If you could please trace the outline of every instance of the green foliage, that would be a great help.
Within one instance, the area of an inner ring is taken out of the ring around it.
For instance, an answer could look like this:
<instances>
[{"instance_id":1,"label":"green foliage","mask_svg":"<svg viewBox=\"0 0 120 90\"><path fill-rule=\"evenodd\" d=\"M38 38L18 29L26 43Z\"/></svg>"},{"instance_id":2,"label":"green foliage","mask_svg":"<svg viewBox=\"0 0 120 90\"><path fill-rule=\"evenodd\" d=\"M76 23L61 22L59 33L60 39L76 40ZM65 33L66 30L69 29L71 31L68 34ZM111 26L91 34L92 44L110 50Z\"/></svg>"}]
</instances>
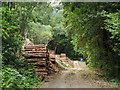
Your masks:
<instances>
[{"instance_id":1,"label":"green foliage","mask_svg":"<svg viewBox=\"0 0 120 90\"><path fill-rule=\"evenodd\" d=\"M75 53L74 48L72 47L74 47L71 42L71 38L68 39L66 36L66 30L65 30L62 22L63 18L62 11L58 10L58 12L56 10L56 9L54 10L58 13L56 15L55 14L54 22L57 23L51 26L54 26L52 30L53 38L48 44L48 48L56 51L54 52L57 54L63 53L67 53L66 54L70 59L74 59L79 58L80 55L77 53Z\"/></svg>"},{"instance_id":2,"label":"green foliage","mask_svg":"<svg viewBox=\"0 0 120 90\"><path fill-rule=\"evenodd\" d=\"M70 2L63 2L63 10L61 6L55 7L50 6L50 3L42 2L37 3L35 2L24 3L14 2L8 2L4 3L3 2L2 13L2 54L3 59L2 64L2 68L3 74L2 72L3 80L2 87L5 88L31 88L36 86L35 83L39 83L39 79L35 76L33 67L28 65L26 61L22 60L22 52L23 38L26 37L30 38L36 45L41 43L48 44L48 49L53 49L58 54L62 53L66 53L68 57L72 59L77 58L79 59L82 55L87 59L86 64L87 62L88 66L99 70L105 75L103 76L108 76L112 78L116 78L110 82L117 83L116 79L120 78L120 72L117 71L120 69L119 61L120 57L120 21L120 10L119 12L120 2L112 3L106 3L108 2L100 3L96 2L92 3L86 3L80 2L82 3Z\"/></svg>"},{"instance_id":3,"label":"green foliage","mask_svg":"<svg viewBox=\"0 0 120 90\"><path fill-rule=\"evenodd\" d=\"M56 24L55 28L54 26L52 32L55 38L56 37L59 35L65 35L66 34L66 30L65 32L63 25L61 23L57 23L59 24Z\"/></svg>"},{"instance_id":4,"label":"green foliage","mask_svg":"<svg viewBox=\"0 0 120 90\"><path fill-rule=\"evenodd\" d=\"M119 56L120 54L120 47L119 49L120 45L120 42L119 44L120 40L120 18L119 20L120 16L120 11L119 11L115 13L110 13L108 14L104 12L104 14L103 15L107 17L108 17L105 21L106 27L105 25L106 30L108 30L111 34L110 40L111 39L115 40L114 41L113 44L114 42L113 50L118 53Z\"/></svg>"},{"instance_id":5,"label":"green foliage","mask_svg":"<svg viewBox=\"0 0 120 90\"><path fill-rule=\"evenodd\" d=\"M109 82L112 84L116 85L120 85L120 83L118 79L111 79Z\"/></svg>"},{"instance_id":6,"label":"green foliage","mask_svg":"<svg viewBox=\"0 0 120 90\"><path fill-rule=\"evenodd\" d=\"M32 12L35 24L37 22L42 24L43 25L51 25L50 22L51 22L51 18L53 14L52 11L53 13L53 8L48 4L50 3L45 2L41 2L37 4L37 5Z\"/></svg>"},{"instance_id":7,"label":"green foliage","mask_svg":"<svg viewBox=\"0 0 120 90\"><path fill-rule=\"evenodd\" d=\"M64 17L63 21L65 28L67 31L67 36L73 40L71 41L74 46L74 50L77 52L78 52L84 56L87 60L88 66L100 70L105 76L114 77L120 78L120 77L117 76L120 75L120 74L118 71L120 68L119 62L118 60L120 59L119 54L119 49L120 51L119 44L120 33L119 22L119 14L120 14L118 10L120 6L120 3L100 3L96 2L90 3L85 3L79 2L81 3L71 2L64 3L66 2L62 3L64 5L64 9L63 13ZM107 12L107 14L102 14L103 12Z\"/></svg>"},{"instance_id":8,"label":"green foliage","mask_svg":"<svg viewBox=\"0 0 120 90\"><path fill-rule=\"evenodd\" d=\"M33 44L39 44L43 43L44 44L48 44L48 48L54 50L58 54L62 53L66 53L68 57L72 59L78 57L77 53L75 56L75 50L74 52L73 46L70 41L72 40L68 39L67 39L66 35L65 37L66 32L62 23L63 18L61 9L60 10L56 9L59 7L52 7L49 3L45 3L46 2L42 3L38 3L37 6L33 9L32 13L33 17L33 21L28 23L29 28L28 33L28 38L35 43Z\"/></svg>"},{"instance_id":9,"label":"green foliage","mask_svg":"<svg viewBox=\"0 0 120 90\"><path fill-rule=\"evenodd\" d=\"M23 43L23 39L21 31L21 24L19 23L20 17L18 19L19 12L18 14L16 9L15 11L15 8L10 9L9 7L2 7L2 87L5 88L30 88L35 87L39 84L41 84L40 80L35 76L34 68L28 65L26 61L22 60L23 57L22 56L23 51L22 48Z\"/></svg>"},{"instance_id":10,"label":"green foliage","mask_svg":"<svg viewBox=\"0 0 120 90\"><path fill-rule=\"evenodd\" d=\"M18 73L20 72L17 72L17 70L9 68L4 68L6 69L2 69L2 80L3 82L2 87L7 88L11 88L9 87L14 88L20 88L27 87L27 84L25 83L24 83L26 79L25 80L25 76L24 78L23 76ZM17 78L17 79L16 80L16 78ZM30 85L28 85L28 86L29 86Z\"/></svg>"},{"instance_id":11,"label":"green foliage","mask_svg":"<svg viewBox=\"0 0 120 90\"><path fill-rule=\"evenodd\" d=\"M13 16L9 16L5 17L9 20L10 18L11 22L13 19L13 23L17 26L18 24L20 26L19 31L23 37L27 37L25 36L28 31L28 23L31 21L33 21L33 17L32 12L35 7L37 3L35 2L3 2L2 5L4 7L8 7L8 10L9 12L14 11ZM13 18L17 19L19 22L16 21L15 23L15 20Z\"/></svg>"},{"instance_id":12,"label":"green foliage","mask_svg":"<svg viewBox=\"0 0 120 90\"><path fill-rule=\"evenodd\" d=\"M34 69L35 68L30 68L27 70L24 69L26 68L20 68L19 66L19 70L17 70L11 67L4 67L2 70L2 87L5 88L31 88L35 87L39 84L42 84L38 82L40 82L40 80L35 76ZM19 71L21 72L18 72Z\"/></svg>"},{"instance_id":13,"label":"green foliage","mask_svg":"<svg viewBox=\"0 0 120 90\"><path fill-rule=\"evenodd\" d=\"M51 31L52 27L49 25L41 25L41 24L37 22L38 23L29 23L30 30L29 31L28 37L35 43L33 44L46 44L52 39L52 35Z\"/></svg>"},{"instance_id":14,"label":"green foliage","mask_svg":"<svg viewBox=\"0 0 120 90\"><path fill-rule=\"evenodd\" d=\"M33 9L32 13L33 17L33 21L28 23L29 28L28 33L28 38L30 38L34 43L35 44L46 44L51 40L53 35L52 35L51 31L52 31L51 21L52 22L51 18L53 14L52 12L52 8L45 2L41 3L37 3L37 6Z\"/></svg>"},{"instance_id":15,"label":"green foliage","mask_svg":"<svg viewBox=\"0 0 120 90\"><path fill-rule=\"evenodd\" d=\"M14 11L9 11L7 7L3 7L2 9L2 13L3 17L2 22L3 27L2 28L2 49L3 53L2 51L3 55L2 53L3 57L2 56L3 60L3 63L8 64L13 64L14 60L15 60L19 59L21 54L22 54L22 45L23 43L21 34L19 32L20 28L19 25L15 25L18 23L15 23L19 21L15 19L17 18L12 14L16 11L12 10ZM20 55L15 55L18 54Z\"/></svg>"}]
</instances>

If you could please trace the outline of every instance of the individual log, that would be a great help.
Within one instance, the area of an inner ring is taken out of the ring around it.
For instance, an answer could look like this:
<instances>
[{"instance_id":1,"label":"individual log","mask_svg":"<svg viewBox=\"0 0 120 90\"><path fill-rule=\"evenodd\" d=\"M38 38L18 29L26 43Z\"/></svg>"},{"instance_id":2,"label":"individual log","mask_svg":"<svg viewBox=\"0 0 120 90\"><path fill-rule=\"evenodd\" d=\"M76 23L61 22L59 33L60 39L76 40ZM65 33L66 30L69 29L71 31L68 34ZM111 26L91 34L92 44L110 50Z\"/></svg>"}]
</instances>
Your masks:
<instances>
[{"instance_id":1,"label":"individual log","mask_svg":"<svg viewBox=\"0 0 120 90\"><path fill-rule=\"evenodd\" d=\"M47 70L46 66L42 65L34 65L34 68L37 69L42 69L46 68Z\"/></svg>"},{"instance_id":2,"label":"individual log","mask_svg":"<svg viewBox=\"0 0 120 90\"><path fill-rule=\"evenodd\" d=\"M46 48L36 48L34 49L23 49L26 51L46 51Z\"/></svg>"},{"instance_id":3,"label":"individual log","mask_svg":"<svg viewBox=\"0 0 120 90\"><path fill-rule=\"evenodd\" d=\"M35 69L35 72L45 72L49 71L45 68L41 68L39 69Z\"/></svg>"},{"instance_id":4,"label":"individual log","mask_svg":"<svg viewBox=\"0 0 120 90\"><path fill-rule=\"evenodd\" d=\"M66 57L66 54L62 53L61 52L60 57Z\"/></svg>"},{"instance_id":5,"label":"individual log","mask_svg":"<svg viewBox=\"0 0 120 90\"><path fill-rule=\"evenodd\" d=\"M64 62L70 62L68 60L64 60Z\"/></svg>"},{"instance_id":6,"label":"individual log","mask_svg":"<svg viewBox=\"0 0 120 90\"><path fill-rule=\"evenodd\" d=\"M46 55L46 53L26 53L23 55Z\"/></svg>"},{"instance_id":7,"label":"individual log","mask_svg":"<svg viewBox=\"0 0 120 90\"><path fill-rule=\"evenodd\" d=\"M39 61L29 61L29 63L34 63L38 62L42 63L46 63L46 60L43 60Z\"/></svg>"},{"instance_id":8,"label":"individual log","mask_svg":"<svg viewBox=\"0 0 120 90\"><path fill-rule=\"evenodd\" d=\"M46 63L51 64L53 63L50 61Z\"/></svg>"},{"instance_id":9,"label":"individual log","mask_svg":"<svg viewBox=\"0 0 120 90\"><path fill-rule=\"evenodd\" d=\"M29 49L42 48L46 48L46 46L44 45L28 45L23 47L25 48L23 49Z\"/></svg>"},{"instance_id":10,"label":"individual log","mask_svg":"<svg viewBox=\"0 0 120 90\"><path fill-rule=\"evenodd\" d=\"M51 61L55 61L55 59L48 59Z\"/></svg>"},{"instance_id":11,"label":"individual log","mask_svg":"<svg viewBox=\"0 0 120 90\"><path fill-rule=\"evenodd\" d=\"M46 61L46 58L30 58L30 61Z\"/></svg>"},{"instance_id":12,"label":"individual log","mask_svg":"<svg viewBox=\"0 0 120 90\"><path fill-rule=\"evenodd\" d=\"M55 55L53 54L49 54L49 58L55 59Z\"/></svg>"},{"instance_id":13,"label":"individual log","mask_svg":"<svg viewBox=\"0 0 120 90\"><path fill-rule=\"evenodd\" d=\"M39 67L44 66L44 67L48 64L44 63L40 63L36 62L37 63L29 63L27 64L34 65L35 65Z\"/></svg>"},{"instance_id":14,"label":"individual log","mask_svg":"<svg viewBox=\"0 0 120 90\"><path fill-rule=\"evenodd\" d=\"M38 62L34 63L31 64L35 65L42 65L46 66L46 62Z\"/></svg>"},{"instance_id":15,"label":"individual log","mask_svg":"<svg viewBox=\"0 0 120 90\"><path fill-rule=\"evenodd\" d=\"M38 74L38 76L41 75L47 75L49 73L45 72L35 72L37 76Z\"/></svg>"},{"instance_id":16,"label":"individual log","mask_svg":"<svg viewBox=\"0 0 120 90\"><path fill-rule=\"evenodd\" d=\"M45 53L26 53L22 55L26 56L30 56L41 55L46 55L47 57L47 54Z\"/></svg>"},{"instance_id":17,"label":"individual log","mask_svg":"<svg viewBox=\"0 0 120 90\"><path fill-rule=\"evenodd\" d=\"M41 58L46 58L47 55L46 54L40 55L29 54L25 55L27 54L23 55L27 58L31 58L35 57L36 59L36 57Z\"/></svg>"},{"instance_id":18,"label":"individual log","mask_svg":"<svg viewBox=\"0 0 120 90\"><path fill-rule=\"evenodd\" d=\"M60 59L67 59L67 57L60 57Z\"/></svg>"},{"instance_id":19,"label":"individual log","mask_svg":"<svg viewBox=\"0 0 120 90\"><path fill-rule=\"evenodd\" d=\"M27 51L24 53L47 53L47 51Z\"/></svg>"}]
</instances>

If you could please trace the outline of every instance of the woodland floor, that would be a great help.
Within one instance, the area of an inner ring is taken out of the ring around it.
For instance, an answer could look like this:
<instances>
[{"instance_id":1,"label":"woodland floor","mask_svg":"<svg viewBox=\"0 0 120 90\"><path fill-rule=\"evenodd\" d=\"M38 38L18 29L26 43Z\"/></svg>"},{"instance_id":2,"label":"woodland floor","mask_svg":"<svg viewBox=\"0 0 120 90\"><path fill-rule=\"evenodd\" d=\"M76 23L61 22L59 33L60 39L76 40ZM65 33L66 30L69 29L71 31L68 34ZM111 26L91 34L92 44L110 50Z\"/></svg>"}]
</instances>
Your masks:
<instances>
[{"instance_id":1,"label":"woodland floor","mask_svg":"<svg viewBox=\"0 0 120 90\"><path fill-rule=\"evenodd\" d=\"M89 70L88 68L81 68L81 64L80 66L79 61L74 61L74 68L69 69L65 70L53 75L51 75L51 78L41 86L37 86L40 88L118 88L118 86L116 85L109 84L107 81L103 80L103 78L97 75L93 70Z\"/></svg>"}]
</instances>

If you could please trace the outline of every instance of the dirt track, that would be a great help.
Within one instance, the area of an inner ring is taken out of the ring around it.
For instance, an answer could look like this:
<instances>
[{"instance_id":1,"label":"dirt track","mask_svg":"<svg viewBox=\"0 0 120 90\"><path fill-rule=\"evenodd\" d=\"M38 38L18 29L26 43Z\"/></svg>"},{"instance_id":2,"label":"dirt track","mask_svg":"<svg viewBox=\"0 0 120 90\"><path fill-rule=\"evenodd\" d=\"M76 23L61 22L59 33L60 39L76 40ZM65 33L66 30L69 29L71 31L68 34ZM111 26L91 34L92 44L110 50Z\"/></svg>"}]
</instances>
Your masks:
<instances>
[{"instance_id":1,"label":"dirt track","mask_svg":"<svg viewBox=\"0 0 120 90\"><path fill-rule=\"evenodd\" d=\"M39 87L44 88L117 88L117 86L111 85L106 81L105 81L97 75L96 75L94 71L86 69L82 69L80 66L79 62L77 61L75 61L74 64L75 65L74 68L63 71L53 76L53 78L49 79L49 82L45 82L42 86Z\"/></svg>"}]
</instances>

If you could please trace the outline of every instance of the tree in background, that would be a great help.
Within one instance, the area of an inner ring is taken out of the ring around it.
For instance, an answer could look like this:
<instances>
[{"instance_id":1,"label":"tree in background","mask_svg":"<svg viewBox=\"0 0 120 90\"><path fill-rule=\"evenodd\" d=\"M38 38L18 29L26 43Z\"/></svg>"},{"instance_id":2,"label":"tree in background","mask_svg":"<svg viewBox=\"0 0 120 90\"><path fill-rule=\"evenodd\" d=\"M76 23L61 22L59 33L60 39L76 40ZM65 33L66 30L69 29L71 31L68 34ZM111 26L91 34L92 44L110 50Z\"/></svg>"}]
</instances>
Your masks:
<instances>
[{"instance_id":1,"label":"tree in background","mask_svg":"<svg viewBox=\"0 0 120 90\"><path fill-rule=\"evenodd\" d=\"M35 8L34 8L32 12L33 18L33 22L29 22L29 28L27 36L29 38L35 43L33 44L46 44L52 39L52 35L51 30L52 32L52 26L50 24L50 17L51 19L53 12L52 14L52 9L49 5L49 3L43 2L39 3L38 3Z\"/></svg>"},{"instance_id":2,"label":"tree in background","mask_svg":"<svg viewBox=\"0 0 120 90\"><path fill-rule=\"evenodd\" d=\"M28 21L29 23L32 19L30 18L28 13L32 11L31 10L33 6L34 7L33 3L22 3L8 2L6 3L1 3L4 5L1 7L2 11L2 87L5 88L29 88L36 87L38 83L39 84L41 83L40 81L35 75L33 66L29 65L28 64L27 60L23 60L22 53L23 53L22 48L23 43L23 39L25 36L26 31L27 33L27 29ZM30 7L31 9L29 9ZM28 14L28 18L27 16Z\"/></svg>"},{"instance_id":3,"label":"tree in background","mask_svg":"<svg viewBox=\"0 0 120 90\"><path fill-rule=\"evenodd\" d=\"M51 31L52 27L49 25L41 25L41 24L37 22L37 23L32 22L30 23L29 24L30 30L29 28L28 35L29 39L31 39L32 40L34 44L48 44L48 42L52 39L52 35Z\"/></svg>"},{"instance_id":4,"label":"tree in background","mask_svg":"<svg viewBox=\"0 0 120 90\"><path fill-rule=\"evenodd\" d=\"M114 38L115 39L110 39L111 35L113 38L114 36L118 38L119 38L120 33L119 32L118 21L119 23L118 16L111 17L114 15L118 14L118 9L120 9L120 3L100 3L96 2L92 3L82 3L70 2L68 3L63 3L64 7L64 11L63 13L64 17L63 21L66 28L68 37L70 37L72 38L72 42L74 46L74 50L79 53L85 55L83 56L87 57L88 66L93 67L97 69L102 71L105 76L118 77L118 69L120 69L119 64L118 66L118 61L120 58L113 49L116 47L115 43L119 44L118 41L118 39ZM102 14L105 10L109 15L106 15L110 18L108 18ZM117 51L119 51L120 48L117 48ZM114 34L112 33L110 32L114 32ZM112 20L115 19L116 21ZM120 52L116 52L118 53Z\"/></svg>"},{"instance_id":5,"label":"tree in background","mask_svg":"<svg viewBox=\"0 0 120 90\"><path fill-rule=\"evenodd\" d=\"M53 26L52 31L53 38L48 44L48 48L56 51L54 52L57 54L63 53L67 53L65 54L71 59L78 59L82 56L80 55L79 54L75 52L73 47L74 47L72 43L71 42L71 38L67 38L66 35L66 30L64 28L62 20L63 20L62 9L63 8L57 9L59 7L55 7L54 9L55 11L54 16L55 18L52 17L51 19L55 21L51 21L55 23L54 24L50 26Z\"/></svg>"},{"instance_id":6,"label":"tree in background","mask_svg":"<svg viewBox=\"0 0 120 90\"><path fill-rule=\"evenodd\" d=\"M75 50L74 52L73 46L70 39L67 39L66 35L66 31L65 30L62 22L63 18L62 14L62 10L61 9L63 8L54 7L50 5L52 4L48 3L45 3L46 2L42 3L38 3L35 8L34 8L32 12L33 18L33 22L29 22L28 27L29 25L29 28L27 36L29 38L35 43L33 44L48 44L48 48L54 50L58 54L62 53L66 53L68 57L72 59L76 57L78 55L76 54L75 56Z\"/></svg>"},{"instance_id":7,"label":"tree in background","mask_svg":"<svg viewBox=\"0 0 120 90\"><path fill-rule=\"evenodd\" d=\"M13 17L17 17L15 18L19 20L19 22L17 22L17 25L20 25L20 29L19 32L21 33L22 37L26 37L27 36L28 28L28 23L34 20L33 19L32 16L33 18L32 12L35 7L36 7L37 3L35 2L5 2L1 4L4 6L2 7L8 7L8 8L10 11L13 10L15 11L13 15L15 16ZM11 16L10 20L12 18Z\"/></svg>"}]
</instances>

